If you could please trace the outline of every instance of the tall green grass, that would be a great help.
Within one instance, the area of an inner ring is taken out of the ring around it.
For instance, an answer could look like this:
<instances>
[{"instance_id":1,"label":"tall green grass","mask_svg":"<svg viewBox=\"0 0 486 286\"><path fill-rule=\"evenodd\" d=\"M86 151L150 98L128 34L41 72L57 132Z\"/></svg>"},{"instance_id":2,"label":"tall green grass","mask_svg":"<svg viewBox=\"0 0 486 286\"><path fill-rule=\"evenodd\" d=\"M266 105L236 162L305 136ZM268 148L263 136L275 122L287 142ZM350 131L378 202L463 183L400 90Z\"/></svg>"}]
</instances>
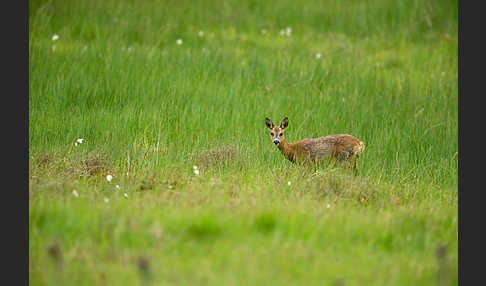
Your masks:
<instances>
[{"instance_id":1,"label":"tall green grass","mask_svg":"<svg viewBox=\"0 0 486 286\"><path fill-rule=\"evenodd\" d=\"M304 284L339 283L342 276L346 285L429 285L438 278L434 250L441 242L451 250L452 282L457 284L457 192L457 1L265 1L29 1L29 123L30 189L29 250L32 285L56 284L57 279L74 284L139 284L136 267L124 265L140 255L149 257L151 268L159 270L150 279L168 284L242 284L248 276L248 284ZM357 178L332 175L341 171L323 170L315 176L285 160L271 142L263 119L268 116L276 123L287 117L291 120L285 137L290 141L339 133L353 134L367 145L359 162L360 174ZM72 266L65 266L63 278L42 268L48 259L47 245L59 243ZM157 224L169 238L152 237L145 229ZM123 190L113 194L113 186L102 177L110 172ZM96 164L101 165L99 174L85 176ZM201 166L201 177L192 174L192 165ZM289 26L292 30L290 37L279 33ZM83 195L74 199L71 190L76 189ZM73 145L77 138L85 138L83 145ZM108 252L113 248L117 254L112 258ZM109 204L103 202L104 197L112 198ZM130 199L121 197L127 191ZM138 192L144 185L148 191Z\"/></svg>"}]
</instances>

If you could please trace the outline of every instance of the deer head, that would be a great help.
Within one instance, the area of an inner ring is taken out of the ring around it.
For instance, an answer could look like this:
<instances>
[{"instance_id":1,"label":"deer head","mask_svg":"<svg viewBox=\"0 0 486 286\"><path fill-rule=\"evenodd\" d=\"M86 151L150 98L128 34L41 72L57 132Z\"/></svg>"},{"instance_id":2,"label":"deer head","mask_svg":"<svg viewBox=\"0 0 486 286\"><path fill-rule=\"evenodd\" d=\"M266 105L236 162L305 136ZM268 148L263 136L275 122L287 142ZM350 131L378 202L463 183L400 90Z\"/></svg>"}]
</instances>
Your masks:
<instances>
[{"instance_id":1,"label":"deer head","mask_svg":"<svg viewBox=\"0 0 486 286\"><path fill-rule=\"evenodd\" d=\"M269 118L265 118L265 123L267 127L271 130L270 134L272 142L277 146L279 145L281 141L285 140L284 133L285 130L288 125L288 119L286 116L282 121L279 126L275 126L275 125Z\"/></svg>"}]
</instances>

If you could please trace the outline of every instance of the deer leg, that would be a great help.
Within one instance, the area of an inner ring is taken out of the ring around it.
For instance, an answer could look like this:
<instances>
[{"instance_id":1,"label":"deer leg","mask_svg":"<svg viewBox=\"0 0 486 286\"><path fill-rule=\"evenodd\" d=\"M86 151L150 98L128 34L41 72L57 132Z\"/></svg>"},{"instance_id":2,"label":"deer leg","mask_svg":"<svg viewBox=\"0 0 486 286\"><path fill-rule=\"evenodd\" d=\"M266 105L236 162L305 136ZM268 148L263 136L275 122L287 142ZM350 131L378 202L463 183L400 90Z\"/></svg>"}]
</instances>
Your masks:
<instances>
[{"instance_id":1,"label":"deer leg","mask_svg":"<svg viewBox=\"0 0 486 286\"><path fill-rule=\"evenodd\" d=\"M354 156L353 156L351 164L353 165L351 166L353 171L354 175L358 175L358 170L357 163L358 157Z\"/></svg>"}]
</instances>

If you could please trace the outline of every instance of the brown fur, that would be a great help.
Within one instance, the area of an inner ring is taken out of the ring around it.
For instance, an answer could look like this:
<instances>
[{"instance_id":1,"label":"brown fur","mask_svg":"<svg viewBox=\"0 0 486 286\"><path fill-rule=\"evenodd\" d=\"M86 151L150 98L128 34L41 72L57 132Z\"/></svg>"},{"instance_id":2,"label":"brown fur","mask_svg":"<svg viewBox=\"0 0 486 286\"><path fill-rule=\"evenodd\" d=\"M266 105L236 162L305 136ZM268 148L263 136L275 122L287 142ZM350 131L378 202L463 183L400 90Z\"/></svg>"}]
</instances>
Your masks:
<instances>
[{"instance_id":1,"label":"brown fur","mask_svg":"<svg viewBox=\"0 0 486 286\"><path fill-rule=\"evenodd\" d=\"M306 164L313 163L320 163L332 161L336 161L340 163L346 163L357 173L357 161L364 149L364 143L352 135L346 134L335 134L317 138L308 138L292 143L287 142L284 136L279 137L280 142L277 146L281 153L289 160L294 163L298 162ZM280 126L275 126L267 117L266 122L267 127L275 134L277 128L279 128L279 133L283 133L288 124L288 119L286 118ZM273 136L272 141L275 139Z\"/></svg>"}]
</instances>

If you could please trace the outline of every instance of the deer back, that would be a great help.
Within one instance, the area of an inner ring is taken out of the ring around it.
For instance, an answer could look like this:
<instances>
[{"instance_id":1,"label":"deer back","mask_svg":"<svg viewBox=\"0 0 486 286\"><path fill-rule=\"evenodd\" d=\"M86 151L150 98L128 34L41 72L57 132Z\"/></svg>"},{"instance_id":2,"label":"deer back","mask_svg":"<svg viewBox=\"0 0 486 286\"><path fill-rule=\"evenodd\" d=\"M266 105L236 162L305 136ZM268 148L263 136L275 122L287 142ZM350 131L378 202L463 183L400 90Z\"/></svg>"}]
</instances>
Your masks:
<instances>
[{"instance_id":1,"label":"deer back","mask_svg":"<svg viewBox=\"0 0 486 286\"><path fill-rule=\"evenodd\" d=\"M354 136L346 134L336 134L334 135L329 135L324 137L307 139L307 138L299 141L292 144L297 156L304 159L320 160L332 157L343 159L347 159L354 155L359 156L364 148L364 144Z\"/></svg>"}]
</instances>

